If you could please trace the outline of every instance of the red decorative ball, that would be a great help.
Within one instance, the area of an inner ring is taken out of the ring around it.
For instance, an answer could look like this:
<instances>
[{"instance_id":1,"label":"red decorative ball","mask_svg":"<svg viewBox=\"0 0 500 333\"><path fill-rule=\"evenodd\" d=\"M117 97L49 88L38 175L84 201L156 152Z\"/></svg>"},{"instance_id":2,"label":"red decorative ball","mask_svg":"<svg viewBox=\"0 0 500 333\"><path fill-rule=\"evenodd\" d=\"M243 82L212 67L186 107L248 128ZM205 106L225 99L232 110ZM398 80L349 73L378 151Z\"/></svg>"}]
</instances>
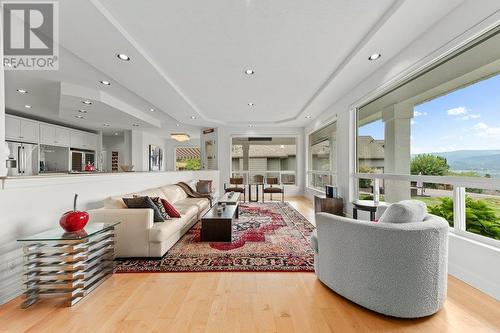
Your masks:
<instances>
[{"instance_id":1,"label":"red decorative ball","mask_svg":"<svg viewBox=\"0 0 500 333\"><path fill-rule=\"evenodd\" d=\"M85 226L89 220L89 215L87 212L79 211L69 211L64 213L62 217L60 218L59 223L64 230L68 232L74 232L82 230Z\"/></svg>"}]
</instances>

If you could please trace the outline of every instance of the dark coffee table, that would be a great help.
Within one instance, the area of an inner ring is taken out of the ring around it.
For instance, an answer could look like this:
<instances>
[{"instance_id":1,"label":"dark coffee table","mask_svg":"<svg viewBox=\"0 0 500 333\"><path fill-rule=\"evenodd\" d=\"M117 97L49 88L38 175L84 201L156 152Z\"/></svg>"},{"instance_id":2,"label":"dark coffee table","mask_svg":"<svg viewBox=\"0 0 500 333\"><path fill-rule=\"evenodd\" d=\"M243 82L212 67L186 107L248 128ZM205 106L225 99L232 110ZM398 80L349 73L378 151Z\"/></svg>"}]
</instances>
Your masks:
<instances>
[{"instance_id":1,"label":"dark coffee table","mask_svg":"<svg viewBox=\"0 0 500 333\"><path fill-rule=\"evenodd\" d=\"M238 203L230 205L226 205L224 210L219 214L217 210L219 204L214 205L201 219L201 241L206 242L232 242L232 223L235 218L238 218Z\"/></svg>"}]
</instances>

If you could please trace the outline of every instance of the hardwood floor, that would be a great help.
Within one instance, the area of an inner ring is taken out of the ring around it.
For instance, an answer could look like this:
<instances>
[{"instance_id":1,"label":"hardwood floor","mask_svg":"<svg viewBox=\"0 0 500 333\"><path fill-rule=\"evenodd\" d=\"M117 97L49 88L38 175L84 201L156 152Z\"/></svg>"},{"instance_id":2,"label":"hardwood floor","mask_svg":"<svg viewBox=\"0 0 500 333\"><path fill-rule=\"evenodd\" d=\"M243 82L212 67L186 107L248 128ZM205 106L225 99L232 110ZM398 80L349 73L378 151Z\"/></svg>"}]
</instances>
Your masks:
<instances>
[{"instance_id":1,"label":"hardwood floor","mask_svg":"<svg viewBox=\"0 0 500 333\"><path fill-rule=\"evenodd\" d=\"M0 332L231 332L500 332L500 303L457 279L450 277L448 295L444 308L434 316L416 320L401 320L380 315L360 307L339 296L320 283L313 273L163 273L139 274L115 274L85 299L72 308L60 307L56 300L44 300L28 309L20 309L21 297L0 307ZM287 198L308 220L313 218L312 204L303 198Z\"/></svg>"}]
</instances>

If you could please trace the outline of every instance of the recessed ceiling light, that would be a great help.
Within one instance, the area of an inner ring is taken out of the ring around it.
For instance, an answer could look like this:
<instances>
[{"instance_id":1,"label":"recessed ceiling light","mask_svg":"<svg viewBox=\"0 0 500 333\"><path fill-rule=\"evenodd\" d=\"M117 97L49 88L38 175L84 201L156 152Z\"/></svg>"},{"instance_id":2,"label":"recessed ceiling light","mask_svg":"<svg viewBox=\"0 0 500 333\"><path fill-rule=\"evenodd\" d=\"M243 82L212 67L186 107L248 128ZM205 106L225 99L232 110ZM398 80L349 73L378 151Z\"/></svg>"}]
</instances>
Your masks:
<instances>
[{"instance_id":1,"label":"recessed ceiling light","mask_svg":"<svg viewBox=\"0 0 500 333\"><path fill-rule=\"evenodd\" d=\"M91 101L85 100L86 101L82 101L82 103L88 105L92 105L93 103Z\"/></svg>"},{"instance_id":2,"label":"recessed ceiling light","mask_svg":"<svg viewBox=\"0 0 500 333\"><path fill-rule=\"evenodd\" d=\"M115 132L114 135L117 136L120 134L117 132Z\"/></svg>"},{"instance_id":3,"label":"recessed ceiling light","mask_svg":"<svg viewBox=\"0 0 500 333\"><path fill-rule=\"evenodd\" d=\"M285 145L280 145L280 148L283 149L285 148Z\"/></svg>"},{"instance_id":4,"label":"recessed ceiling light","mask_svg":"<svg viewBox=\"0 0 500 333\"><path fill-rule=\"evenodd\" d=\"M154 108L150 108L149 110L150 112L154 112L156 110Z\"/></svg>"},{"instance_id":5,"label":"recessed ceiling light","mask_svg":"<svg viewBox=\"0 0 500 333\"><path fill-rule=\"evenodd\" d=\"M181 125L177 123L176 126L177 127L179 127Z\"/></svg>"},{"instance_id":6,"label":"recessed ceiling light","mask_svg":"<svg viewBox=\"0 0 500 333\"><path fill-rule=\"evenodd\" d=\"M245 74L250 75L252 75L256 72L254 70L250 69L246 69L245 72Z\"/></svg>"},{"instance_id":7,"label":"recessed ceiling light","mask_svg":"<svg viewBox=\"0 0 500 333\"><path fill-rule=\"evenodd\" d=\"M133 127L139 127L139 124L132 124Z\"/></svg>"},{"instance_id":8,"label":"recessed ceiling light","mask_svg":"<svg viewBox=\"0 0 500 333\"><path fill-rule=\"evenodd\" d=\"M311 117L311 115L306 115L305 117L306 119L310 119Z\"/></svg>"},{"instance_id":9,"label":"recessed ceiling light","mask_svg":"<svg viewBox=\"0 0 500 333\"><path fill-rule=\"evenodd\" d=\"M110 82L105 80L101 80L100 83L104 85L108 85L108 86L112 84Z\"/></svg>"},{"instance_id":10,"label":"recessed ceiling light","mask_svg":"<svg viewBox=\"0 0 500 333\"><path fill-rule=\"evenodd\" d=\"M84 119L84 116L78 115L76 115L75 118L82 119Z\"/></svg>"},{"instance_id":11,"label":"recessed ceiling light","mask_svg":"<svg viewBox=\"0 0 500 333\"><path fill-rule=\"evenodd\" d=\"M119 53L121 54L117 54L117 57L121 60L126 61L130 61L130 57L125 54Z\"/></svg>"},{"instance_id":12,"label":"recessed ceiling light","mask_svg":"<svg viewBox=\"0 0 500 333\"><path fill-rule=\"evenodd\" d=\"M33 107L30 105L25 105L25 108L31 109Z\"/></svg>"},{"instance_id":13,"label":"recessed ceiling light","mask_svg":"<svg viewBox=\"0 0 500 333\"><path fill-rule=\"evenodd\" d=\"M252 106L256 105L252 102L247 103L248 106Z\"/></svg>"},{"instance_id":14,"label":"recessed ceiling light","mask_svg":"<svg viewBox=\"0 0 500 333\"><path fill-rule=\"evenodd\" d=\"M379 59L381 56L381 54L379 53L375 53L371 55L370 55L368 59L371 61Z\"/></svg>"},{"instance_id":15,"label":"recessed ceiling light","mask_svg":"<svg viewBox=\"0 0 500 333\"><path fill-rule=\"evenodd\" d=\"M107 123L104 123L103 125L104 127L108 127L111 125Z\"/></svg>"},{"instance_id":16,"label":"recessed ceiling light","mask_svg":"<svg viewBox=\"0 0 500 333\"><path fill-rule=\"evenodd\" d=\"M17 92L24 94L28 93L28 91L23 89L17 89Z\"/></svg>"},{"instance_id":17,"label":"recessed ceiling light","mask_svg":"<svg viewBox=\"0 0 500 333\"><path fill-rule=\"evenodd\" d=\"M194 120L195 118L196 120L196 116L192 115L194 116L189 117Z\"/></svg>"},{"instance_id":18,"label":"recessed ceiling light","mask_svg":"<svg viewBox=\"0 0 500 333\"><path fill-rule=\"evenodd\" d=\"M81 109L77 111L84 114L88 113L87 112L87 110Z\"/></svg>"}]
</instances>

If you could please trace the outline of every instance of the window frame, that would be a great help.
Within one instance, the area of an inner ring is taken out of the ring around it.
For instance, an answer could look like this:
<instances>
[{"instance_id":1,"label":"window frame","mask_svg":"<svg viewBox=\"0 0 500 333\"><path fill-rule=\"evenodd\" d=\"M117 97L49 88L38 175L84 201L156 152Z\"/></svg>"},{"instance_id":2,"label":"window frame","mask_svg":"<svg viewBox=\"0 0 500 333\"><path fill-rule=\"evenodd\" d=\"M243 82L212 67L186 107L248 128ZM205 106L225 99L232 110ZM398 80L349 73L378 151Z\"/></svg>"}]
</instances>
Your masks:
<instances>
[{"instance_id":1,"label":"window frame","mask_svg":"<svg viewBox=\"0 0 500 333\"><path fill-rule=\"evenodd\" d=\"M325 188L321 190L310 186L311 174L319 172L324 174L324 172L316 170L310 170L310 162L312 157L311 152L311 147L310 136L314 133L323 129L333 124L337 124L336 131L336 139L338 136L338 119L337 115L336 115L326 121L326 125L318 127L316 127L305 133L305 188L310 191L315 192L322 194L326 193L325 192ZM334 179L333 183L337 185L338 163L338 149L335 150L336 153L334 157L336 165L335 172L332 172L330 162L330 170L329 175ZM331 151L330 153L330 158L332 158Z\"/></svg>"},{"instance_id":2,"label":"window frame","mask_svg":"<svg viewBox=\"0 0 500 333\"><path fill-rule=\"evenodd\" d=\"M499 32L500 26L494 26L487 31L483 31L463 41L453 49L446 52L404 76L399 79L379 88L350 106L349 111L349 168L350 172L349 183L349 203L357 199L359 194L357 183L359 179L370 179L379 181L385 179L390 180L409 181L444 184L453 186L454 220L453 227L448 228L452 233L483 245L487 245L496 248L500 248L500 240L473 233L466 230L465 202L466 188L474 188L500 190L500 178L485 178L450 176L432 176L383 173L359 173L357 148L358 142L358 113L360 108L385 95L401 87L409 82L441 65L448 60L485 41ZM426 100L430 100L489 78L496 74L492 72L475 79L471 79L465 84L443 91L438 91L419 100L414 100L414 107ZM480 68L476 68L472 73Z\"/></svg>"},{"instance_id":3,"label":"window frame","mask_svg":"<svg viewBox=\"0 0 500 333\"><path fill-rule=\"evenodd\" d=\"M228 164L229 168L229 177L233 177L232 176L234 172L245 173L249 174L249 171L239 170L233 170L232 155L233 139L236 138L260 137L283 138L293 138L295 141L296 150L295 161L295 170L283 170L277 171L269 170L265 170L265 172L273 173L280 173L279 179L281 185L281 173L293 173L295 177L295 184L289 184L287 183L283 185L290 186L294 186L299 187L300 180L298 178L299 172L298 168L299 166L300 142L300 135L296 134L281 134L245 133L240 134L236 133L229 135L229 160ZM247 181L248 183L248 176Z\"/></svg>"}]
</instances>

